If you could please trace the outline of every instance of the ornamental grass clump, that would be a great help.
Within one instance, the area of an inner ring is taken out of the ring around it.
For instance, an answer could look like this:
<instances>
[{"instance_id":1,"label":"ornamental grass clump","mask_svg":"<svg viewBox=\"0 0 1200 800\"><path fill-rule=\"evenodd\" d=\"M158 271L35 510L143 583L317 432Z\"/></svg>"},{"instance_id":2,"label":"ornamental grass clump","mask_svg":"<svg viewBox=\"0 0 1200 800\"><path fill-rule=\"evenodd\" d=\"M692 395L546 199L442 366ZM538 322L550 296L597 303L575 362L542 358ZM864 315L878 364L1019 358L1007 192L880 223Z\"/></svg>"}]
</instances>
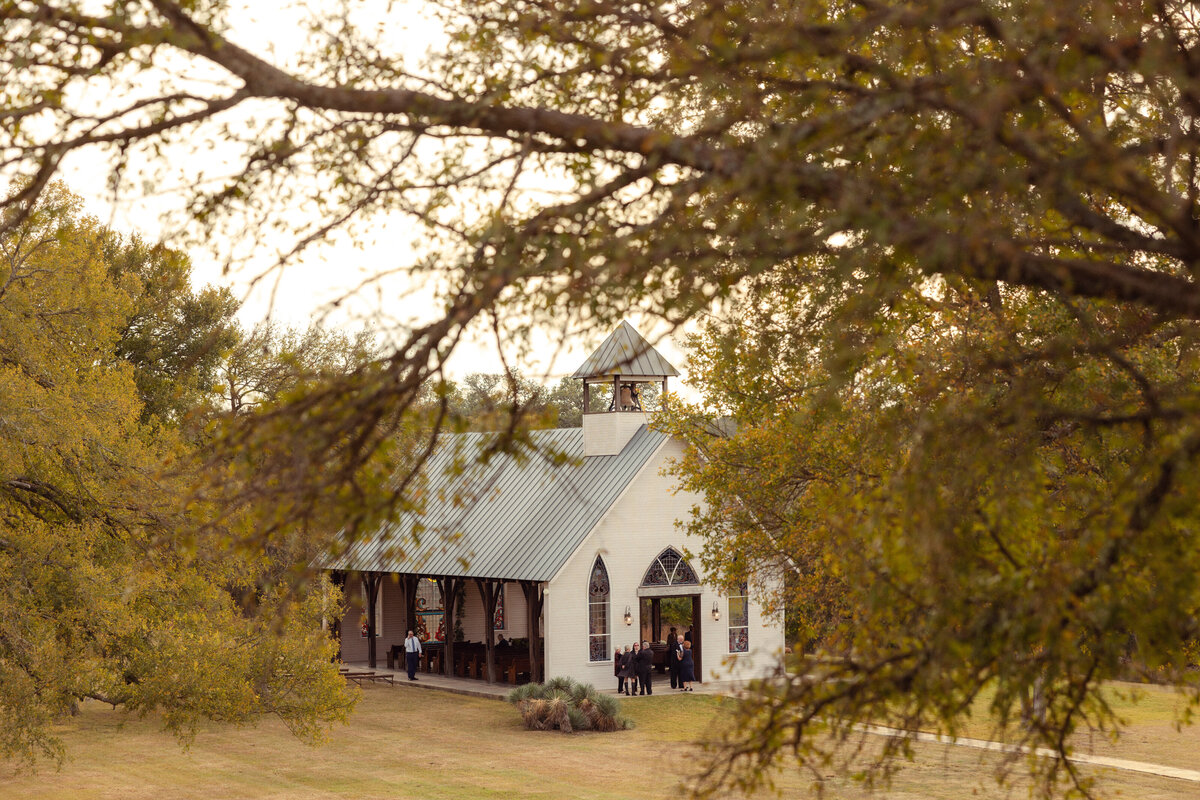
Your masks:
<instances>
[{"instance_id":1,"label":"ornamental grass clump","mask_svg":"<svg viewBox=\"0 0 1200 800\"><path fill-rule=\"evenodd\" d=\"M620 715L619 703L616 698L599 693L592 685L579 683L567 678L559 677L542 684L526 684L511 691L506 699L518 709L527 728L534 730L559 730L566 733L585 730L609 732L633 727L631 722Z\"/></svg>"}]
</instances>

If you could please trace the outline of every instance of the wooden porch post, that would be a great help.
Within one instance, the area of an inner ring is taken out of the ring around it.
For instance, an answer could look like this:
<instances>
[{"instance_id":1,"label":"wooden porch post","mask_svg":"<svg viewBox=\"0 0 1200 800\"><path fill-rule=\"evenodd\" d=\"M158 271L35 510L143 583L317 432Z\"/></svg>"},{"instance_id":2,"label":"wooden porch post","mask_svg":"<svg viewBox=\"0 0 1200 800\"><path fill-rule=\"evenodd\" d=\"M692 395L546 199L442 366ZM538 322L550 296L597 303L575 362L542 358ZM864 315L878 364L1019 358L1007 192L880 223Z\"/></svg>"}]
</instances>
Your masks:
<instances>
[{"instance_id":1,"label":"wooden porch post","mask_svg":"<svg viewBox=\"0 0 1200 800\"><path fill-rule=\"evenodd\" d=\"M382 577L381 573L368 572L364 574L363 578L367 599L366 607L367 623L368 667L373 669L377 666L375 617L376 611L376 601L378 590Z\"/></svg>"},{"instance_id":2,"label":"wooden porch post","mask_svg":"<svg viewBox=\"0 0 1200 800\"><path fill-rule=\"evenodd\" d=\"M661 609L660 603L662 598L656 597L652 599L652 621L653 641L657 643L662 640Z\"/></svg>"},{"instance_id":3,"label":"wooden porch post","mask_svg":"<svg viewBox=\"0 0 1200 800\"><path fill-rule=\"evenodd\" d=\"M445 662L443 666L443 674L454 677L454 629L457 598L465 586L465 579L454 577L443 577L436 580L442 593L444 616L445 654Z\"/></svg>"},{"instance_id":4,"label":"wooden porch post","mask_svg":"<svg viewBox=\"0 0 1200 800\"><path fill-rule=\"evenodd\" d=\"M542 654L540 627L543 599L542 584L536 581L528 580L521 580L520 584L525 597L527 610L527 624L532 682L539 683L544 681L544 662Z\"/></svg>"},{"instance_id":5,"label":"wooden porch post","mask_svg":"<svg viewBox=\"0 0 1200 800\"><path fill-rule=\"evenodd\" d=\"M486 681L490 684L495 682L494 620L498 596L502 586L501 582L488 579L475 578L483 602L485 635L486 659Z\"/></svg>"},{"instance_id":6,"label":"wooden porch post","mask_svg":"<svg viewBox=\"0 0 1200 800\"><path fill-rule=\"evenodd\" d=\"M401 576L400 580L400 584L403 593L405 608L406 630L413 630L415 635L417 626L415 608L416 595L420 579L419 575L406 574Z\"/></svg>"}]
</instances>

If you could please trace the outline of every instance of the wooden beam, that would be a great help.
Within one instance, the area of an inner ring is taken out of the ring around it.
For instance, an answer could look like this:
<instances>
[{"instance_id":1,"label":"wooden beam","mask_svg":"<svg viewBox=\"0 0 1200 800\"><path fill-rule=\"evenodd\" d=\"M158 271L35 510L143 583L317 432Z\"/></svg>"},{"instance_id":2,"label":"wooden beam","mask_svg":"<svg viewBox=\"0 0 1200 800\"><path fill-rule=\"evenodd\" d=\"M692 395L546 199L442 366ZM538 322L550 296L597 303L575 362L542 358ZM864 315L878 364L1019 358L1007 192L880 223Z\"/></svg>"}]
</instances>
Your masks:
<instances>
[{"instance_id":1,"label":"wooden beam","mask_svg":"<svg viewBox=\"0 0 1200 800\"><path fill-rule=\"evenodd\" d=\"M484 615L486 661L486 681L490 684L495 683L495 665L494 620L499 592L501 591L502 583L495 580L476 578L475 581L480 593L483 604Z\"/></svg>"},{"instance_id":2,"label":"wooden beam","mask_svg":"<svg viewBox=\"0 0 1200 800\"><path fill-rule=\"evenodd\" d=\"M408 630L417 631L415 607L417 590L421 579L419 575L405 574L400 577L400 584L404 598L406 635Z\"/></svg>"},{"instance_id":3,"label":"wooden beam","mask_svg":"<svg viewBox=\"0 0 1200 800\"><path fill-rule=\"evenodd\" d=\"M376 612L376 599L382 576L380 573L369 572L364 574L363 578L366 595L368 668L374 669L377 665L375 616Z\"/></svg>"},{"instance_id":4,"label":"wooden beam","mask_svg":"<svg viewBox=\"0 0 1200 800\"><path fill-rule=\"evenodd\" d=\"M540 683L544 681L544 662L540 631L540 621L544 597L542 584L536 581L528 580L521 580L520 584L526 600L527 616L527 625L531 671L531 681Z\"/></svg>"},{"instance_id":5,"label":"wooden beam","mask_svg":"<svg viewBox=\"0 0 1200 800\"><path fill-rule=\"evenodd\" d=\"M454 628L457 598L465 586L465 578L447 576L436 579L442 594L444 614L445 656L442 672L448 676L454 676Z\"/></svg>"}]
</instances>

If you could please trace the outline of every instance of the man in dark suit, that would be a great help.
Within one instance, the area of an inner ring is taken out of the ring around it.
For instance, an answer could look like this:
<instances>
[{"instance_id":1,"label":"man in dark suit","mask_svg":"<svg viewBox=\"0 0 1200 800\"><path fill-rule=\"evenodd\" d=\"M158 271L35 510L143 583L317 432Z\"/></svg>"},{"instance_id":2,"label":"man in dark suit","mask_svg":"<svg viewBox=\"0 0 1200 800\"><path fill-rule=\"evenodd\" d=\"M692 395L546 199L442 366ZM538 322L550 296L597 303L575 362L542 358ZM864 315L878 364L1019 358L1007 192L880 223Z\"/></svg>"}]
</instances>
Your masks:
<instances>
[{"instance_id":1,"label":"man in dark suit","mask_svg":"<svg viewBox=\"0 0 1200 800\"><path fill-rule=\"evenodd\" d=\"M677 639L676 627L671 627L667 640L667 663L671 686L673 689L677 687L679 672L679 661L680 653L682 648Z\"/></svg>"},{"instance_id":2,"label":"man in dark suit","mask_svg":"<svg viewBox=\"0 0 1200 800\"><path fill-rule=\"evenodd\" d=\"M639 694L652 695L652 668L653 654L648 641L643 641L641 650L636 654L636 671L639 683Z\"/></svg>"}]
</instances>

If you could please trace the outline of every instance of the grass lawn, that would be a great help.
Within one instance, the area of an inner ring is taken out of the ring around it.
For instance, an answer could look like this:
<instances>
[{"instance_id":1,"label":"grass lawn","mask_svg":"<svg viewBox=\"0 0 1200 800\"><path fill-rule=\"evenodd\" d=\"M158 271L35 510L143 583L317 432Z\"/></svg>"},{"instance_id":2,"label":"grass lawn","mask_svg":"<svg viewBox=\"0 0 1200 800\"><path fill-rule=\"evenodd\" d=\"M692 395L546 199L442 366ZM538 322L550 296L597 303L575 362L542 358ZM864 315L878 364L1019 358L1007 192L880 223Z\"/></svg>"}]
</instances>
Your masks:
<instances>
[{"instance_id":1,"label":"grass lawn","mask_svg":"<svg viewBox=\"0 0 1200 800\"><path fill-rule=\"evenodd\" d=\"M512 707L499 702L404 687L367 686L351 725L334 731L328 743L315 749L296 742L276 720L249 730L217 726L200 733L186 751L151 718L138 720L94 703L61 728L70 756L60 772L47 766L35 774L0 773L0 798L86 800L93 798L172 800L176 798L290 798L416 799L443 798L653 798L683 796L677 786L698 753L693 743L719 715L721 701L714 697L666 695L625 702L624 711L638 723L634 730L612 734L568 735L525 731ZM1027 798L1029 789L1020 782L1000 789L989 779L997 757L977 750L921 744L914 762L905 764L890 786L876 795L893 799ZM1200 769L1200 730L1172 728L1173 695L1151 688L1137 708L1131 733L1115 747L1091 749L1120 757ZM1103 795L1152 800L1181 800L1200 796L1200 784L1125 773L1103 772ZM823 777L824 797L834 800L856 800L870 795L857 782L828 775ZM788 774L780 779L784 797L816 797L811 775Z\"/></svg>"}]
</instances>

